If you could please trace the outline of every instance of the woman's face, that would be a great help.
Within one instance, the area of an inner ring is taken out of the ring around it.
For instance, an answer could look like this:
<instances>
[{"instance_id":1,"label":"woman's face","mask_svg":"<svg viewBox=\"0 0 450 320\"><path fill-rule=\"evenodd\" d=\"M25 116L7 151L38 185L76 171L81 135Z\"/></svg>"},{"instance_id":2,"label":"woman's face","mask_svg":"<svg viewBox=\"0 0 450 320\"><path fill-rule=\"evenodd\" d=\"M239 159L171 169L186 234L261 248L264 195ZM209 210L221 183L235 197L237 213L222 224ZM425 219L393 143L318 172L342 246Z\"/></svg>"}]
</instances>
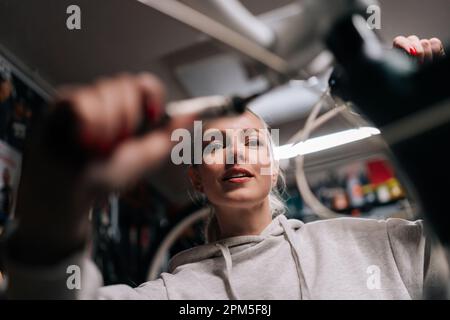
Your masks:
<instances>
[{"instance_id":1,"label":"woman's face","mask_svg":"<svg viewBox=\"0 0 450 320\"><path fill-rule=\"evenodd\" d=\"M272 184L276 181L277 175L272 171L268 133L260 119L250 112L245 112L244 114L236 117L222 118L207 122L204 126L203 163L190 168L191 177L197 190L203 192L214 206L241 208L251 207L265 200L269 194Z\"/></svg>"}]
</instances>

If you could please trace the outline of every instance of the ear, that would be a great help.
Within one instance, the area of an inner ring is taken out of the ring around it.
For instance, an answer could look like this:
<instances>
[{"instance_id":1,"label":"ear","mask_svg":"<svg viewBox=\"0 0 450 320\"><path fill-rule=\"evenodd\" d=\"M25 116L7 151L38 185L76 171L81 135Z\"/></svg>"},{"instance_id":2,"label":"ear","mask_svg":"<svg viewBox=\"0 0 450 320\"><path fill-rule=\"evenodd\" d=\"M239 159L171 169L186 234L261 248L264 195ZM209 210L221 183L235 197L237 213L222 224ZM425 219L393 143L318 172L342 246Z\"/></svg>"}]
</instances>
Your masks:
<instances>
[{"instance_id":1,"label":"ear","mask_svg":"<svg viewBox=\"0 0 450 320\"><path fill-rule=\"evenodd\" d=\"M192 184L195 189L200 192L203 192L203 186L201 180L201 178L197 170L191 164L188 169L188 173Z\"/></svg>"}]
</instances>

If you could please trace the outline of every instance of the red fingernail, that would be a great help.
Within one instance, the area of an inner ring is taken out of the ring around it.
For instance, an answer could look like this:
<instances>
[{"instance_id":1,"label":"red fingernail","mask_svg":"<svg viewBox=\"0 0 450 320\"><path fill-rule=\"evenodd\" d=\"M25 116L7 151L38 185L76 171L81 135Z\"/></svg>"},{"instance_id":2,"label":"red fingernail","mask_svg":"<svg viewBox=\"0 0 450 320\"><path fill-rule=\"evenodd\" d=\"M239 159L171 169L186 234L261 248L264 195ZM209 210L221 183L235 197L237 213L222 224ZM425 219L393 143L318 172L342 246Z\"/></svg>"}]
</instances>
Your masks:
<instances>
[{"instance_id":1,"label":"red fingernail","mask_svg":"<svg viewBox=\"0 0 450 320\"><path fill-rule=\"evenodd\" d=\"M417 50L413 47L411 47L409 51L410 54L414 56L418 55L417 54Z\"/></svg>"},{"instance_id":2,"label":"red fingernail","mask_svg":"<svg viewBox=\"0 0 450 320\"><path fill-rule=\"evenodd\" d=\"M130 137L131 133L125 125L124 126L120 132L119 133L116 139L116 143L120 143L124 141L125 140Z\"/></svg>"},{"instance_id":3,"label":"red fingernail","mask_svg":"<svg viewBox=\"0 0 450 320\"><path fill-rule=\"evenodd\" d=\"M79 137L80 143L83 148L89 151L90 151L95 148L96 144L95 138L94 137L90 131L86 129L82 130L81 131Z\"/></svg>"},{"instance_id":4,"label":"red fingernail","mask_svg":"<svg viewBox=\"0 0 450 320\"><path fill-rule=\"evenodd\" d=\"M80 143L83 150L89 154L93 154L94 155L103 157L109 155L113 149L113 143L107 141L103 139L99 139L93 135L93 133L89 130L85 129L81 130L79 138Z\"/></svg>"},{"instance_id":5,"label":"red fingernail","mask_svg":"<svg viewBox=\"0 0 450 320\"><path fill-rule=\"evenodd\" d=\"M110 154L113 148L113 144L106 141L99 141L96 145L96 151L97 155L102 156L106 156Z\"/></svg>"},{"instance_id":6,"label":"red fingernail","mask_svg":"<svg viewBox=\"0 0 450 320\"><path fill-rule=\"evenodd\" d=\"M160 121L161 114L161 110L160 106L149 99L146 103L146 112L147 120L151 122L152 123L156 123L159 119Z\"/></svg>"}]
</instances>

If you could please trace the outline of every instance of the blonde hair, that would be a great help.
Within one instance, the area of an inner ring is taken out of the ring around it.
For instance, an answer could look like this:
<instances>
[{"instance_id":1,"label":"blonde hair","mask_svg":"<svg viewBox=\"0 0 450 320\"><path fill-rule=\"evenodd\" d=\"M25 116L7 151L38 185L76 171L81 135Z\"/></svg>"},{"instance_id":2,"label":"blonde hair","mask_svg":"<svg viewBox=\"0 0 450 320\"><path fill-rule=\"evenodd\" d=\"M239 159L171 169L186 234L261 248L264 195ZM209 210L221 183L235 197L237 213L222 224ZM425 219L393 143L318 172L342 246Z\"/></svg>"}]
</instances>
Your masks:
<instances>
[{"instance_id":1,"label":"blonde hair","mask_svg":"<svg viewBox=\"0 0 450 320\"><path fill-rule=\"evenodd\" d=\"M272 216L272 219L277 216L286 212L286 206L282 196L285 191L286 185L284 173L280 169L278 161L275 160L274 155L274 142L272 137L269 133L270 128L264 119L252 111L248 109L246 110L259 119L263 125L265 130L267 133L268 144L271 161L272 169L277 171L277 179L276 183L272 185L271 189L268 195L270 208ZM205 225L204 234L206 243L214 242L220 239L220 228L217 217L215 213L214 208L209 202L206 197L204 197L205 205L209 206L210 210L208 218Z\"/></svg>"}]
</instances>

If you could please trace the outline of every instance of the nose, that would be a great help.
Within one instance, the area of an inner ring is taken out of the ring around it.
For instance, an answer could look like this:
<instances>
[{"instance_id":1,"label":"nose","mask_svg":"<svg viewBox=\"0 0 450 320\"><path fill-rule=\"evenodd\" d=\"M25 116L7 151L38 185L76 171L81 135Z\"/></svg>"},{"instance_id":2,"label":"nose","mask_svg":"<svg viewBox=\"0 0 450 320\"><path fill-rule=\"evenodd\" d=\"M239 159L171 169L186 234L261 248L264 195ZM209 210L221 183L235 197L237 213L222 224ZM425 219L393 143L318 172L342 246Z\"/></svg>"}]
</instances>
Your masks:
<instances>
[{"instance_id":1,"label":"nose","mask_svg":"<svg viewBox=\"0 0 450 320\"><path fill-rule=\"evenodd\" d=\"M232 165L245 162L245 155L244 144L240 143L240 139L237 138L239 137L233 136L232 141L230 141L228 147L225 149L227 150L226 155L226 164Z\"/></svg>"}]
</instances>

